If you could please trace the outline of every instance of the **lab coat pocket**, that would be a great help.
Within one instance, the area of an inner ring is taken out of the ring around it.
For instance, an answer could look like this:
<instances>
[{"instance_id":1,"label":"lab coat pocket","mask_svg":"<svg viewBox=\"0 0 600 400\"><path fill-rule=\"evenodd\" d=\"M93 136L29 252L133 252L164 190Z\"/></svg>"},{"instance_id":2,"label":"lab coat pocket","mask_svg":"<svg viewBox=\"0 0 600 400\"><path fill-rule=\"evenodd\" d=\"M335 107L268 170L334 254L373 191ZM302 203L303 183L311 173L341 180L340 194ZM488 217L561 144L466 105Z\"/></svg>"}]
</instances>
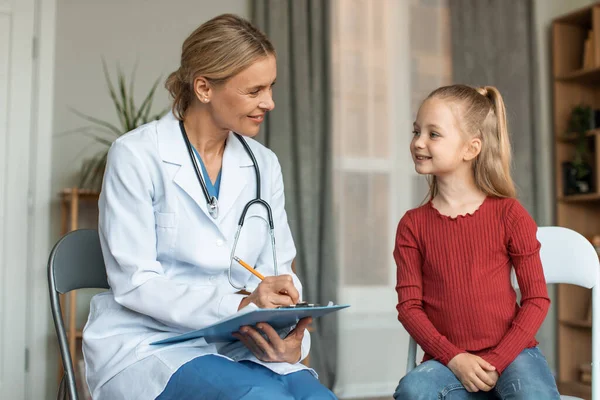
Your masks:
<instances>
[{"instance_id":1,"label":"lab coat pocket","mask_svg":"<svg viewBox=\"0 0 600 400\"><path fill-rule=\"evenodd\" d=\"M175 242L177 222L176 221L176 214L172 212L161 212L155 211L156 238L157 242L156 245L157 257L160 261L171 252Z\"/></svg>"}]
</instances>

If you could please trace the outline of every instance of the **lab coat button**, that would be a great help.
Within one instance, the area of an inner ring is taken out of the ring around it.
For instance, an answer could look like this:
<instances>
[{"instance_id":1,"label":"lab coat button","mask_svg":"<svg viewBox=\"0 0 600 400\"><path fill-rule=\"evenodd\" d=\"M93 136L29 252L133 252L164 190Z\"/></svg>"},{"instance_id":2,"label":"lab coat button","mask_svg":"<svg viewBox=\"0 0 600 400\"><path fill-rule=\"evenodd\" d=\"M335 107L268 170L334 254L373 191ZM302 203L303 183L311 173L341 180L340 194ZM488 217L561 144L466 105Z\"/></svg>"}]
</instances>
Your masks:
<instances>
[{"instance_id":1,"label":"lab coat button","mask_svg":"<svg viewBox=\"0 0 600 400\"><path fill-rule=\"evenodd\" d=\"M214 282L216 280L216 276L214 275L213 275L208 279L212 282Z\"/></svg>"},{"instance_id":2,"label":"lab coat button","mask_svg":"<svg viewBox=\"0 0 600 400\"><path fill-rule=\"evenodd\" d=\"M222 247L224 245L224 241L220 239L219 238L216 242L216 244L218 247Z\"/></svg>"}]
</instances>

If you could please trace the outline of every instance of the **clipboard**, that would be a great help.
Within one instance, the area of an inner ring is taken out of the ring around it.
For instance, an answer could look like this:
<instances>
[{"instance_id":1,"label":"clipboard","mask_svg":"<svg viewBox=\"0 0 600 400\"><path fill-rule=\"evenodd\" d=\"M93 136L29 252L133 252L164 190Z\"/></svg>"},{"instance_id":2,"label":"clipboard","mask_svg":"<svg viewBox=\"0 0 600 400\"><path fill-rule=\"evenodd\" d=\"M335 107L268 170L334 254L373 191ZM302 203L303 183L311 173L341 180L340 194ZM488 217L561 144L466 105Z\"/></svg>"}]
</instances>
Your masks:
<instances>
[{"instance_id":1,"label":"clipboard","mask_svg":"<svg viewBox=\"0 0 600 400\"><path fill-rule=\"evenodd\" d=\"M214 324L204 328L150 343L150 345L158 345L176 343L188 340L200 338L204 338L207 343L224 342L231 342L239 340L231 335L236 332L243 326L254 326L258 323L263 322L270 324L273 328L277 330L290 327L296 324L301 319L307 317L317 318L342 309L350 307L350 305L331 305L329 306L309 306L269 309L254 308L247 311L243 309L239 312Z\"/></svg>"}]
</instances>

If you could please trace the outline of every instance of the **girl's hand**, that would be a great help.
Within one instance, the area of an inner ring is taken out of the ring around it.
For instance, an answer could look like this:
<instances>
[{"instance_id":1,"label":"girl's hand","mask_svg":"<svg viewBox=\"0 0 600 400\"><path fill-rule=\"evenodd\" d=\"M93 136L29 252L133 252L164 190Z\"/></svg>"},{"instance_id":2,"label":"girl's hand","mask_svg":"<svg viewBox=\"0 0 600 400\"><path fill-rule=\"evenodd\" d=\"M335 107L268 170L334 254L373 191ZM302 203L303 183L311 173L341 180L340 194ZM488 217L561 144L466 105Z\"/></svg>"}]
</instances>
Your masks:
<instances>
[{"instance_id":1,"label":"girl's hand","mask_svg":"<svg viewBox=\"0 0 600 400\"><path fill-rule=\"evenodd\" d=\"M468 392L489 391L495 386L498 374L493 366L480 357L467 353L460 353L453 358L447 365L455 375L461 382ZM495 372L496 380L494 377L490 372Z\"/></svg>"},{"instance_id":2,"label":"girl's hand","mask_svg":"<svg viewBox=\"0 0 600 400\"><path fill-rule=\"evenodd\" d=\"M299 299L299 294L293 283L292 275L281 275L279 276L267 276L250 295L242 300L239 305L238 310L252 302L260 308L275 308L281 306L287 306L296 304Z\"/></svg>"},{"instance_id":3,"label":"girl's hand","mask_svg":"<svg viewBox=\"0 0 600 400\"><path fill-rule=\"evenodd\" d=\"M487 373L490 378L494 381L494 387L497 382L499 378L499 375L497 371L495 370L491 371L488 371Z\"/></svg>"},{"instance_id":4,"label":"girl's hand","mask_svg":"<svg viewBox=\"0 0 600 400\"><path fill-rule=\"evenodd\" d=\"M312 318L308 317L300 320L295 328L283 340L278 334L268 323L259 323L256 327L266 334L266 340L259 331L249 326L245 326L241 328L239 333L234 333L233 336L237 338L260 360L266 362L286 362L292 364L299 362L301 357L301 346L304 332L308 325L312 322Z\"/></svg>"}]
</instances>

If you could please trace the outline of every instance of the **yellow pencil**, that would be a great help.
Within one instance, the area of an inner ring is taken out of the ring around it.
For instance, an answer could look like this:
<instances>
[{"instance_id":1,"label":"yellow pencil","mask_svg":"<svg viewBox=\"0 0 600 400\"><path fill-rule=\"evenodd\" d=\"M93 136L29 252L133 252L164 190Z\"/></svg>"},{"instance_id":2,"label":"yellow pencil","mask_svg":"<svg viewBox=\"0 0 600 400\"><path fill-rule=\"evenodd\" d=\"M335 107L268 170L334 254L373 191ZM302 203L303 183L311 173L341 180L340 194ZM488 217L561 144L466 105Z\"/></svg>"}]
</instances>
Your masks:
<instances>
[{"instance_id":1,"label":"yellow pencil","mask_svg":"<svg viewBox=\"0 0 600 400\"><path fill-rule=\"evenodd\" d=\"M233 259L246 269L257 277L261 280L264 280L265 278L264 276L257 271L252 267L238 257L234 255Z\"/></svg>"}]
</instances>

